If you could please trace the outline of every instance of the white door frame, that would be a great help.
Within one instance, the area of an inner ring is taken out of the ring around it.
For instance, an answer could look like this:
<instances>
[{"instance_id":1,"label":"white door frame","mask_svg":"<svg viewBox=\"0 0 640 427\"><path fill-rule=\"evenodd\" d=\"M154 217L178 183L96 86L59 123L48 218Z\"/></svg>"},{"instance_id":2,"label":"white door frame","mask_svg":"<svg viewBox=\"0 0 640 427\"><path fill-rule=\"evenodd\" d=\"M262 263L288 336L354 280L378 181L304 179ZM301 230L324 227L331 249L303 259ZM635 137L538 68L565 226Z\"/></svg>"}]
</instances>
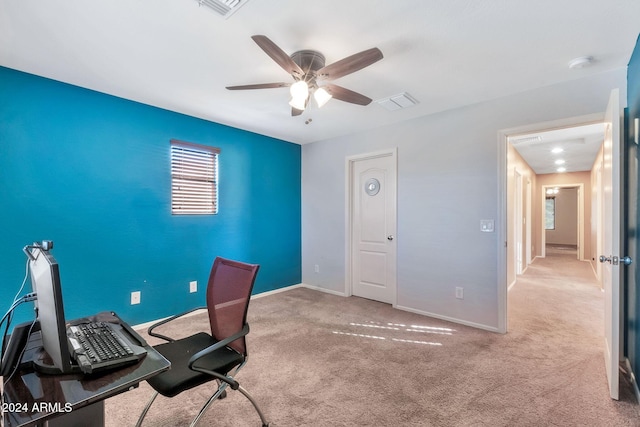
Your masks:
<instances>
[{"instance_id":1,"label":"white door frame","mask_svg":"<svg viewBox=\"0 0 640 427\"><path fill-rule=\"evenodd\" d=\"M532 207L533 201L532 184L530 179L527 179L526 186L526 196L525 203L526 201L525 226L525 239L526 243L525 254L525 272L532 261Z\"/></svg>"},{"instance_id":2,"label":"white door frame","mask_svg":"<svg viewBox=\"0 0 640 427\"><path fill-rule=\"evenodd\" d=\"M507 182L508 172L507 167L508 137L547 130L557 129L604 122L604 113L599 113L551 121L513 128L499 130L497 136L498 150L498 192L499 208L496 220L498 264L497 286L498 304L498 332L506 333L508 327L507 304L508 295L507 288L507 236Z\"/></svg>"},{"instance_id":3,"label":"white door frame","mask_svg":"<svg viewBox=\"0 0 640 427\"><path fill-rule=\"evenodd\" d=\"M516 276L523 274L524 270L523 232L523 174L516 168L514 168L515 192L515 202L513 223L514 229L514 270Z\"/></svg>"},{"instance_id":4,"label":"white door frame","mask_svg":"<svg viewBox=\"0 0 640 427\"><path fill-rule=\"evenodd\" d=\"M355 195L353 193L353 172L354 164L358 161L380 157L391 156L395 163L396 182L397 184L397 147L389 149L346 157L345 202L345 227L346 233L345 256L345 286L344 295L348 297L353 295L352 286L352 252L353 244L352 240L353 216L353 203ZM393 296L392 306L396 308L397 302L397 289ZM396 253L396 260L393 261L397 264L397 250ZM396 192L396 208L397 206L397 190ZM393 234L397 236L397 230ZM397 216L396 218L396 228L397 226Z\"/></svg>"},{"instance_id":5,"label":"white door frame","mask_svg":"<svg viewBox=\"0 0 640 427\"><path fill-rule=\"evenodd\" d=\"M544 221L545 215L545 206L546 190L550 188L578 188L578 196L577 219L576 217L578 231L577 236L577 244L578 248L577 255L577 260L584 260L584 183L577 183L575 184L546 184L541 187L541 203L542 207L541 212L541 255L542 258L546 257L546 233Z\"/></svg>"}]
</instances>

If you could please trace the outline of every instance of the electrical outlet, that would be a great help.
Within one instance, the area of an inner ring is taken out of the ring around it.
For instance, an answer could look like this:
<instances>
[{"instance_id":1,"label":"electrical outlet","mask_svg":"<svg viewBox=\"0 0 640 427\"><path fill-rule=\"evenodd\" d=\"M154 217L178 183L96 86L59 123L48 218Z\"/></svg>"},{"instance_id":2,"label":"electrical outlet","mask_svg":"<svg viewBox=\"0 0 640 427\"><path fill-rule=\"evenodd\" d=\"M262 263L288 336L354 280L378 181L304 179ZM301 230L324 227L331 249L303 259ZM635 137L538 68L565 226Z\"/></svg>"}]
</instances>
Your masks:
<instances>
[{"instance_id":1,"label":"electrical outlet","mask_svg":"<svg viewBox=\"0 0 640 427\"><path fill-rule=\"evenodd\" d=\"M131 292L131 305L140 304L141 300L141 292L139 291L133 291L135 292Z\"/></svg>"},{"instance_id":2,"label":"electrical outlet","mask_svg":"<svg viewBox=\"0 0 640 427\"><path fill-rule=\"evenodd\" d=\"M455 290L455 297L458 299L463 299L464 297L463 292L463 288L461 287L456 287Z\"/></svg>"},{"instance_id":3,"label":"electrical outlet","mask_svg":"<svg viewBox=\"0 0 640 427\"><path fill-rule=\"evenodd\" d=\"M314 267L314 271L315 273L319 273L319 266L317 263Z\"/></svg>"},{"instance_id":4,"label":"electrical outlet","mask_svg":"<svg viewBox=\"0 0 640 427\"><path fill-rule=\"evenodd\" d=\"M197 292L197 281L191 281L190 284L190 293L194 293Z\"/></svg>"}]
</instances>

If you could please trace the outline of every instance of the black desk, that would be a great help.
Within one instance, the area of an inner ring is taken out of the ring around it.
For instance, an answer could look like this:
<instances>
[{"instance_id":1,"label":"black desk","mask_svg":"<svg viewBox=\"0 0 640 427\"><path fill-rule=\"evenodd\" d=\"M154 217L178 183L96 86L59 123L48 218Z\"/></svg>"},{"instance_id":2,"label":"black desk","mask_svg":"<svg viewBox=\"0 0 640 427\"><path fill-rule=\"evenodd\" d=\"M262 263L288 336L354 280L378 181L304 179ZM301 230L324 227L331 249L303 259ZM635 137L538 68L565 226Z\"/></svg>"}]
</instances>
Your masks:
<instances>
[{"instance_id":1,"label":"black desk","mask_svg":"<svg viewBox=\"0 0 640 427\"><path fill-rule=\"evenodd\" d=\"M170 368L170 362L154 349L146 345L147 355L136 364L102 374L87 376L77 374L63 375L43 375L30 371L19 371L8 382L3 384L5 396L3 420L6 427L29 426L38 426L45 425L50 427L59 426L69 427L76 426L104 426L104 400L110 397L137 387L140 382Z\"/></svg>"}]
</instances>

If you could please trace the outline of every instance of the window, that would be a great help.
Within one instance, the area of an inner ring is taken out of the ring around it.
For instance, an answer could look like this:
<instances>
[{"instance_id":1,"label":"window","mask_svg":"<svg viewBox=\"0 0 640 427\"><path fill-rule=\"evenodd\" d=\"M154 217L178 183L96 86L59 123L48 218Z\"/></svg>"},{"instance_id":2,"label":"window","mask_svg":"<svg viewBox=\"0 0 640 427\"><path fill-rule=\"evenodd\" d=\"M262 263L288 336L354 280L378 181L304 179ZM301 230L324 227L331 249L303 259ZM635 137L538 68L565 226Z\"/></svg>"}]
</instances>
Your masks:
<instances>
[{"instance_id":1,"label":"window","mask_svg":"<svg viewBox=\"0 0 640 427\"><path fill-rule=\"evenodd\" d=\"M220 149L176 140L170 140L171 154L171 213L178 215L207 214L217 214L218 210L218 157Z\"/></svg>"},{"instance_id":2,"label":"window","mask_svg":"<svg viewBox=\"0 0 640 427\"><path fill-rule=\"evenodd\" d=\"M545 203L545 230L555 230L555 197L547 197Z\"/></svg>"}]
</instances>

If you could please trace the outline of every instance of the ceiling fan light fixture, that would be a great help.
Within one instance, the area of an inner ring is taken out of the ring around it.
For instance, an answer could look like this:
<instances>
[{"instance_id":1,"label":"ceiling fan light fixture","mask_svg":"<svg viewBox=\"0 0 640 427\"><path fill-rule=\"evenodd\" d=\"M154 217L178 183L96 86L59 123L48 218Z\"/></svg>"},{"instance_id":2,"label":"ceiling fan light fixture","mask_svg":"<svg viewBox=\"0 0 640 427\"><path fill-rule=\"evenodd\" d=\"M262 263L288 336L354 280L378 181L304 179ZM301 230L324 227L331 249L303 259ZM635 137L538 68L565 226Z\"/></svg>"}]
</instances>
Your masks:
<instances>
[{"instance_id":1,"label":"ceiling fan light fixture","mask_svg":"<svg viewBox=\"0 0 640 427\"><path fill-rule=\"evenodd\" d=\"M320 108L326 104L332 97L332 96L328 91L323 88L319 88L315 90L314 94L314 98L319 108Z\"/></svg>"},{"instance_id":2,"label":"ceiling fan light fixture","mask_svg":"<svg viewBox=\"0 0 640 427\"><path fill-rule=\"evenodd\" d=\"M304 111L306 106L306 102L307 98L298 98L294 97L290 100L289 105L294 108L301 111Z\"/></svg>"},{"instance_id":3,"label":"ceiling fan light fixture","mask_svg":"<svg viewBox=\"0 0 640 427\"><path fill-rule=\"evenodd\" d=\"M325 85L321 91L315 80L333 80L351 74L377 62L383 58L382 52L377 48L372 48L349 56L329 65L325 65L325 57L320 52L312 50L301 50L289 55L266 36L258 34L251 37L258 46L274 61L296 81L292 84L280 83L266 83L232 86L227 86L227 90L239 90L277 88L290 86L291 99L289 103L292 107L291 116L298 116L302 113L309 102L311 93L320 107L332 98L348 103L365 106L370 104L372 100L366 96L334 84ZM227 0L231 1L243 1L241 0Z\"/></svg>"},{"instance_id":4,"label":"ceiling fan light fixture","mask_svg":"<svg viewBox=\"0 0 640 427\"><path fill-rule=\"evenodd\" d=\"M309 94L309 86L305 81L301 80L291 85L290 89L290 93L293 99L304 102L307 98Z\"/></svg>"}]
</instances>

